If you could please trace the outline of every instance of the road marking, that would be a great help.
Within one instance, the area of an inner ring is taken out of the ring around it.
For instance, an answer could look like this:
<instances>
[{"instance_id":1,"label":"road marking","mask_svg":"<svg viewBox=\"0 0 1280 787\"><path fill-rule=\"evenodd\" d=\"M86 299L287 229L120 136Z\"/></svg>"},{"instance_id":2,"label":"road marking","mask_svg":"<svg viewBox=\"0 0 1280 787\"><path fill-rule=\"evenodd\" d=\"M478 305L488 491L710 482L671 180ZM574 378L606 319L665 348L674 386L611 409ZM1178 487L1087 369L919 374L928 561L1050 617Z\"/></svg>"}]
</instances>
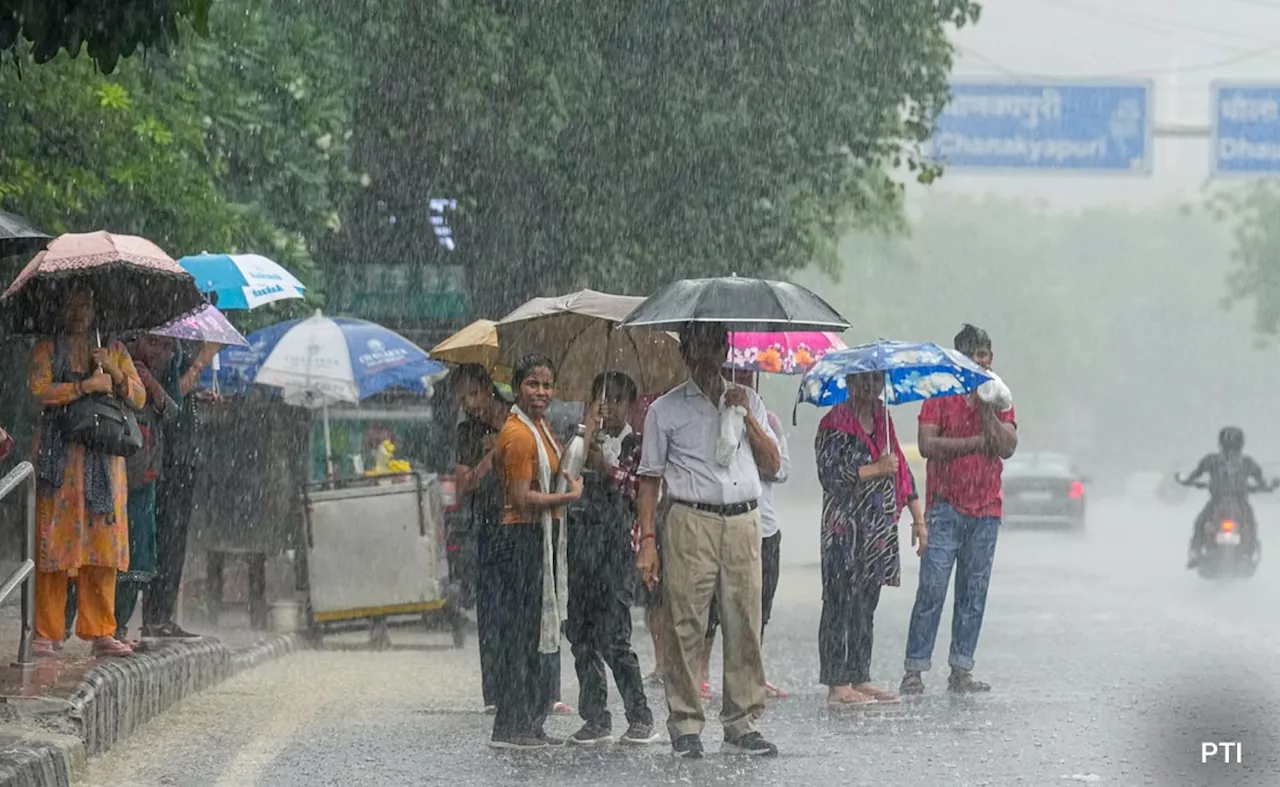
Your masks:
<instances>
[{"instance_id":1,"label":"road marking","mask_svg":"<svg viewBox=\"0 0 1280 787\"><path fill-rule=\"evenodd\" d=\"M262 776L284 749L292 743L297 734L309 724L329 702L322 692L305 690L290 694L289 701L278 703L275 711L267 721L256 730L252 739L238 750L235 757L224 769L214 787L241 787L259 784Z\"/></svg>"}]
</instances>

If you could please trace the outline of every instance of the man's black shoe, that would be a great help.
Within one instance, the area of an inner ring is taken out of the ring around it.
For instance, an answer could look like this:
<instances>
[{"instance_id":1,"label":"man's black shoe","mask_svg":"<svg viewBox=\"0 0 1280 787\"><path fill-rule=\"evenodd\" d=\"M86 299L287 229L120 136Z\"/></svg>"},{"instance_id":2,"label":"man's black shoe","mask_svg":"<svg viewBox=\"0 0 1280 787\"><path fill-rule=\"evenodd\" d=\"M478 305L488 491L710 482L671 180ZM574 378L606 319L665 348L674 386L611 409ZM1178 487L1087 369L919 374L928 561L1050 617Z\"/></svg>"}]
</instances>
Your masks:
<instances>
[{"instance_id":1,"label":"man's black shoe","mask_svg":"<svg viewBox=\"0 0 1280 787\"><path fill-rule=\"evenodd\" d=\"M702 758L704 751L702 743L699 736L691 734L678 737L673 743L673 753L678 757L692 759Z\"/></svg>"},{"instance_id":2,"label":"man's black shoe","mask_svg":"<svg viewBox=\"0 0 1280 787\"><path fill-rule=\"evenodd\" d=\"M726 738L721 748L721 754L733 755L763 756L768 757L778 755L778 748L766 739L758 732L750 732L735 740Z\"/></svg>"}]
</instances>

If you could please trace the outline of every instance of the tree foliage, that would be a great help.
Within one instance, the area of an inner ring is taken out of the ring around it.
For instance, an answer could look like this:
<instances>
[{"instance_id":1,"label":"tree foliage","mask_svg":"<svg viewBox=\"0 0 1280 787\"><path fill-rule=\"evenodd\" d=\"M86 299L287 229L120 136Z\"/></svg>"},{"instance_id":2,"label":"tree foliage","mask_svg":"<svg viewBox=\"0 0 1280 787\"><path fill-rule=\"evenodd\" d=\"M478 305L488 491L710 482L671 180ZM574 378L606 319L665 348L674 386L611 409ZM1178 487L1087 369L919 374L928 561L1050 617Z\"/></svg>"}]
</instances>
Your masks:
<instances>
[{"instance_id":1,"label":"tree foliage","mask_svg":"<svg viewBox=\"0 0 1280 787\"><path fill-rule=\"evenodd\" d=\"M216 7L210 39L190 38L172 59L126 60L110 77L99 72L89 62L63 55L41 66L0 72L0 207L24 215L52 233L103 228L146 236L176 256L204 251L256 251L286 264L309 285L320 284L311 251L322 237L337 230L339 210L359 180L349 169L355 89L346 57L327 29L286 0L223 0ZM281 316L276 309L254 316L245 327Z\"/></svg>"},{"instance_id":2,"label":"tree foliage","mask_svg":"<svg viewBox=\"0 0 1280 787\"><path fill-rule=\"evenodd\" d=\"M120 59L129 57L140 49L152 49L163 54L170 54L179 40L181 23L185 20L200 35L207 35L211 0L0 0L0 50L19 50L19 62L24 54L23 41L31 43L30 54L35 63L47 63L64 51L74 59L85 48L90 59L106 74L113 73Z\"/></svg>"},{"instance_id":3,"label":"tree foliage","mask_svg":"<svg viewBox=\"0 0 1280 787\"><path fill-rule=\"evenodd\" d=\"M497 314L531 295L589 285L605 290L642 293L678 276L704 274L784 274L817 259L831 261L834 241L847 227L891 225L899 219L902 191L887 170L899 163L929 179L936 174L920 158L919 147L945 98L952 53L944 31L976 19L977 5L963 0L871 0L794 4L633 2L588 5L570 0L525 4L463 0L423 3L402 1L381 6L399 9L400 20L376 47L380 57L360 114L356 154L374 185L352 212L343 256L420 260L429 246L427 197L448 196L464 200L458 239L481 311ZM398 216L397 230L388 229L389 214Z\"/></svg>"},{"instance_id":4,"label":"tree foliage","mask_svg":"<svg viewBox=\"0 0 1280 787\"><path fill-rule=\"evenodd\" d=\"M1254 315L1254 327L1261 341L1280 333L1280 187L1270 180L1257 180L1243 186L1224 189L1212 193L1206 204L1211 215L1231 231L1233 242L1231 257L1234 264L1227 278L1227 296L1224 302L1228 307L1240 302L1252 301Z\"/></svg>"}]
</instances>

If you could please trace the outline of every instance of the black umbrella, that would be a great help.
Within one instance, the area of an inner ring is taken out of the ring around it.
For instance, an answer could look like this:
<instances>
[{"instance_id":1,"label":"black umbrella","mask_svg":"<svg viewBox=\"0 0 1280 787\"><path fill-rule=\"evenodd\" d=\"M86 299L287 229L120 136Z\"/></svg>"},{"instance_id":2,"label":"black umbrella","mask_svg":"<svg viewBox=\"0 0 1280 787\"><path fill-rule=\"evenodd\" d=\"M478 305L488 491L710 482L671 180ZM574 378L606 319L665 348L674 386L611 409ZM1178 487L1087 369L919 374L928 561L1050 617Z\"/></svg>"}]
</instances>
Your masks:
<instances>
[{"instance_id":1,"label":"black umbrella","mask_svg":"<svg viewBox=\"0 0 1280 787\"><path fill-rule=\"evenodd\" d=\"M843 332L851 325L820 297L803 287L791 283L733 276L716 278L679 280L667 286L643 302L622 321L621 327L650 327L670 330L689 322L722 322L732 331L756 332L797 331L826 331Z\"/></svg>"},{"instance_id":2,"label":"black umbrella","mask_svg":"<svg viewBox=\"0 0 1280 787\"><path fill-rule=\"evenodd\" d=\"M24 219L12 213L0 211L0 257L29 254L43 247L51 237L33 226Z\"/></svg>"}]
</instances>

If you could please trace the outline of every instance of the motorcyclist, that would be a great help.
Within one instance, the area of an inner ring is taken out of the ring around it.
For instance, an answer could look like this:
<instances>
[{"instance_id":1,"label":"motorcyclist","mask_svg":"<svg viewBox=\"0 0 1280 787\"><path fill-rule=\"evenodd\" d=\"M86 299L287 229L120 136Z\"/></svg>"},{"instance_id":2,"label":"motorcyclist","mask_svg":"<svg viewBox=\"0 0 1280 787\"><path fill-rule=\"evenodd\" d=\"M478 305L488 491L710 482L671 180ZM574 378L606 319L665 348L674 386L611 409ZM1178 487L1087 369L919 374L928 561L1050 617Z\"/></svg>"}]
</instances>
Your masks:
<instances>
[{"instance_id":1,"label":"motorcyclist","mask_svg":"<svg viewBox=\"0 0 1280 787\"><path fill-rule=\"evenodd\" d=\"M1241 523L1250 551L1256 548L1257 543L1254 513L1248 499L1249 493L1255 491L1270 491L1280 486L1280 481L1268 483L1264 478L1262 469L1253 458L1243 453L1245 437L1242 429L1233 426L1223 427L1219 434L1220 451L1204 457L1188 478L1174 477L1183 486L1195 486L1203 476L1208 476L1208 488L1210 499L1196 519L1189 549L1188 568L1195 568L1199 563L1207 523L1218 505L1225 501L1233 501L1239 505L1245 521Z\"/></svg>"}]
</instances>

